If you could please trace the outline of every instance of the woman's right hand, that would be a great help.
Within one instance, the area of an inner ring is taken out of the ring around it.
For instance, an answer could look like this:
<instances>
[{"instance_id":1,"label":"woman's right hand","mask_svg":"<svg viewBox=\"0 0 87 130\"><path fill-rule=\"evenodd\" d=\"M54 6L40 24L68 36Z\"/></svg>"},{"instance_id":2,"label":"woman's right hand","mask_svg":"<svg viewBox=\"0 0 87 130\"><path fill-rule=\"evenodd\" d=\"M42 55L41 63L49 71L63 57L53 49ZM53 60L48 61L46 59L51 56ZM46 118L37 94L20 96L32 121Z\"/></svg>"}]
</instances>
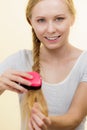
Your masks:
<instances>
[{"instance_id":1,"label":"woman's right hand","mask_svg":"<svg viewBox=\"0 0 87 130\"><path fill-rule=\"evenodd\" d=\"M8 70L7 70L2 74L0 76L0 91L9 90L19 93L23 93L29 91L21 86L19 85L22 84L29 86L32 85L30 84L32 83L23 78L24 77L32 79L33 78L32 75L31 75L26 72L13 70L11 69Z\"/></svg>"}]
</instances>

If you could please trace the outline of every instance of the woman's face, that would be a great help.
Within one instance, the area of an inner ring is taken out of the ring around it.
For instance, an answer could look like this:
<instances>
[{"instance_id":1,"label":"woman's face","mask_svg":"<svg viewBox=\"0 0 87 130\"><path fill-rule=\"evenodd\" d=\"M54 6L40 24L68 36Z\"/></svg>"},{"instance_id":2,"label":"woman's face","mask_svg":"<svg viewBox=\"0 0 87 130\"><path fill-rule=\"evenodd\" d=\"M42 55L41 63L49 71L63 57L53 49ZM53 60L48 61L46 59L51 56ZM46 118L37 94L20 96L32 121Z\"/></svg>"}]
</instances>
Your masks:
<instances>
[{"instance_id":1,"label":"woman's face","mask_svg":"<svg viewBox=\"0 0 87 130\"><path fill-rule=\"evenodd\" d=\"M73 17L70 12L68 8L66 2L65 4L65 0L43 0L41 1L35 5L35 6L32 11L32 16L30 20L31 22L31 24L38 38L43 44L46 48L51 49L53 49L61 47L61 46L66 44L67 42L68 44L68 37L71 24L72 26L73 21Z\"/></svg>"}]
</instances>

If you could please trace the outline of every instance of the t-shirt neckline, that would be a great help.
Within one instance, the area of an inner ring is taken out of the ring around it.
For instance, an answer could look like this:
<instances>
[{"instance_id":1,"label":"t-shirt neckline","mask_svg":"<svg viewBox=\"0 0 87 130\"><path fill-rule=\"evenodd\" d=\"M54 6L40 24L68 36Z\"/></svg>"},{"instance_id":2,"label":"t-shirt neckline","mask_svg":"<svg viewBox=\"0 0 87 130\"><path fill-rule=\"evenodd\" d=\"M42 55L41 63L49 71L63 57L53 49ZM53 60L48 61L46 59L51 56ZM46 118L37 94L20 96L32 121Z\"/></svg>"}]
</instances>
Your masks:
<instances>
[{"instance_id":1,"label":"t-shirt neckline","mask_svg":"<svg viewBox=\"0 0 87 130\"><path fill-rule=\"evenodd\" d=\"M65 83L73 72L76 67L81 59L85 53L86 52L87 52L86 50L84 50L77 59L71 70L64 80L61 81L57 83L50 83L43 80L42 81L43 84L50 86L57 86L62 84Z\"/></svg>"}]
</instances>

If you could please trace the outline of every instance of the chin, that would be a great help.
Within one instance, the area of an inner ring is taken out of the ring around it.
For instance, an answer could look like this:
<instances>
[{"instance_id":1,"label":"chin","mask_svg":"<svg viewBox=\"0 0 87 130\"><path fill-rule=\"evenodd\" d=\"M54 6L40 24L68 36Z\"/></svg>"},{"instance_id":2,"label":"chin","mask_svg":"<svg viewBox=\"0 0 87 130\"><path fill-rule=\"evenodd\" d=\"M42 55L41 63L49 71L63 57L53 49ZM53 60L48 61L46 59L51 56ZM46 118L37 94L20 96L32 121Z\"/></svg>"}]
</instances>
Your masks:
<instances>
[{"instance_id":1,"label":"chin","mask_svg":"<svg viewBox=\"0 0 87 130\"><path fill-rule=\"evenodd\" d=\"M62 46L55 45L51 46L53 45L49 46L44 46L48 49L51 50L55 50L60 48Z\"/></svg>"}]
</instances>

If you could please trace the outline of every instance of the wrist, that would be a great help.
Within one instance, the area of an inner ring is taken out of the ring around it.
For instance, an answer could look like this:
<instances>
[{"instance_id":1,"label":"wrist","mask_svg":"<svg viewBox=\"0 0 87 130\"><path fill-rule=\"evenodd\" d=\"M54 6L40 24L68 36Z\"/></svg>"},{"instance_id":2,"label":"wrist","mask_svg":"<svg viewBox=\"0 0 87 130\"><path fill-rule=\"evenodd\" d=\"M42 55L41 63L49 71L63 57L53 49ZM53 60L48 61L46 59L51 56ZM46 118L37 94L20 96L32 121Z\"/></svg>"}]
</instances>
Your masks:
<instances>
[{"instance_id":1,"label":"wrist","mask_svg":"<svg viewBox=\"0 0 87 130\"><path fill-rule=\"evenodd\" d=\"M72 115L64 114L66 115L56 116L51 116L49 117L51 122L50 129L51 130L57 129L58 130L74 130L77 126L78 122L77 124L76 119L74 119Z\"/></svg>"}]
</instances>

